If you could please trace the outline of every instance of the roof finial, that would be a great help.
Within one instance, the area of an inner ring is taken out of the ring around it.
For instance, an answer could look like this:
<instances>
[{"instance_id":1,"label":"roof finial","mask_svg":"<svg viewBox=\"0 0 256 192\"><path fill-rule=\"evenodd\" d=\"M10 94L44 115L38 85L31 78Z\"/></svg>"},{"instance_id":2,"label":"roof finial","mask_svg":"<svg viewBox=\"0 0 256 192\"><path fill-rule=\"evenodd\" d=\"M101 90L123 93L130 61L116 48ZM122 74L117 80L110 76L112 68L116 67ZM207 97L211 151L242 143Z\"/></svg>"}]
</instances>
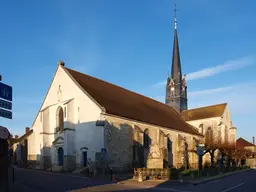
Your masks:
<instances>
[{"instance_id":1,"label":"roof finial","mask_svg":"<svg viewBox=\"0 0 256 192\"><path fill-rule=\"evenodd\" d=\"M176 2L174 5L175 9L174 7L174 28L177 29L177 22L176 15L177 11L176 6Z\"/></svg>"}]
</instances>

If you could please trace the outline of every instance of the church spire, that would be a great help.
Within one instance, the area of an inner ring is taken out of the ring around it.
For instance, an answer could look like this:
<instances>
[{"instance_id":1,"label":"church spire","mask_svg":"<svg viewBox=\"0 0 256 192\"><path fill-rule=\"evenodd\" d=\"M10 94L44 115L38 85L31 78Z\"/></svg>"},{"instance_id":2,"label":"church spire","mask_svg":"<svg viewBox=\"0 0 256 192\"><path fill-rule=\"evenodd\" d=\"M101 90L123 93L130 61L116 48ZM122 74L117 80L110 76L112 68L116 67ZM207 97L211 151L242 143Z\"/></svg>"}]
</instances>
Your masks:
<instances>
[{"instance_id":1,"label":"church spire","mask_svg":"<svg viewBox=\"0 0 256 192\"><path fill-rule=\"evenodd\" d=\"M165 103L170 106L172 107L179 112L183 112L182 111L187 109L187 91L186 80L186 76L182 77L181 66L179 48L178 40L177 25L176 13L177 9L176 10L176 5L175 3L174 16L174 38L173 49L172 64L171 73L170 77L167 78L166 91L166 99Z\"/></svg>"},{"instance_id":2,"label":"church spire","mask_svg":"<svg viewBox=\"0 0 256 192\"><path fill-rule=\"evenodd\" d=\"M176 83L180 83L181 81L182 76L181 69L180 57L179 50L178 38L177 27L177 21L176 16L177 8L176 10L176 5L175 3L174 16L174 38L173 49L172 66L171 73L171 77L174 81Z\"/></svg>"}]
</instances>

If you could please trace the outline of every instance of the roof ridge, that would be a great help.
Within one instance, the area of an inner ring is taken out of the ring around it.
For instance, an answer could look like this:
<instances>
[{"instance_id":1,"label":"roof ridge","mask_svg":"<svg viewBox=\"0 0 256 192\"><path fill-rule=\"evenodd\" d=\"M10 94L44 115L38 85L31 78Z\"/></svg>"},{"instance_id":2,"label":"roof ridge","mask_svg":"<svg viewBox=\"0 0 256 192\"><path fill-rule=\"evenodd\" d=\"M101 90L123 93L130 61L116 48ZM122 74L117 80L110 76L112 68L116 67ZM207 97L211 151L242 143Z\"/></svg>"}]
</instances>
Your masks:
<instances>
[{"instance_id":1,"label":"roof ridge","mask_svg":"<svg viewBox=\"0 0 256 192\"><path fill-rule=\"evenodd\" d=\"M179 131L183 131L192 134L200 135L198 131L189 126L183 119L180 114L173 108L161 102L154 99L135 92L114 84L92 76L86 74L66 67L64 67L77 82L81 87L85 91L93 98L103 107L106 109L106 113L142 122L148 123L153 125L160 126Z\"/></svg>"},{"instance_id":2,"label":"roof ridge","mask_svg":"<svg viewBox=\"0 0 256 192\"><path fill-rule=\"evenodd\" d=\"M187 111L191 111L200 109L204 108L208 108L221 105L227 105L227 102L223 103L222 103L210 105L206 106L198 107L190 109L189 109L182 111L182 113Z\"/></svg>"},{"instance_id":3,"label":"roof ridge","mask_svg":"<svg viewBox=\"0 0 256 192\"><path fill-rule=\"evenodd\" d=\"M166 107L169 107L170 108L179 116L180 113L179 113L173 108L172 107L165 104L152 98L146 96L136 92L132 91L120 86L106 81L92 76L78 71L72 69L67 67L63 67L65 68L81 74L97 80L110 85L117 87L120 89L122 89L134 94L139 95L137 96L143 97L152 101L160 104Z\"/></svg>"},{"instance_id":4,"label":"roof ridge","mask_svg":"<svg viewBox=\"0 0 256 192\"><path fill-rule=\"evenodd\" d=\"M251 146L255 146L256 145L252 143L245 139L241 137L238 139L237 138L237 142L238 140L248 143L246 144L251 144L250 145ZM249 145L245 145L243 145L246 146L250 146Z\"/></svg>"}]
</instances>

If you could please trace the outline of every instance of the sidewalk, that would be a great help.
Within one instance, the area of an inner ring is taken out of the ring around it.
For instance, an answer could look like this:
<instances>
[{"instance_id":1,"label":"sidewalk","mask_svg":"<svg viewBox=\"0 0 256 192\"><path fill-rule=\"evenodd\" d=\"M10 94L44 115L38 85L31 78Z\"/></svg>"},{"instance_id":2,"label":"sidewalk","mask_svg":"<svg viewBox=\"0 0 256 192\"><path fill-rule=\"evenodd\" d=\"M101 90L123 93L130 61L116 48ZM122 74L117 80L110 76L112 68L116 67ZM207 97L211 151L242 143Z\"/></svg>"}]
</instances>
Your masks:
<instances>
[{"instance_id":1,"label":"sidewalk","mask_svg":"<svg viewBox=\"0 0 256 192\"><path fill-rule=\"evenodd\" d=\"M194 180L186 181L185 182L196 185L206 183L210 181L211 181L223 178L236 174L252 170L253 169L245 169L243 170L236 171L220 174L215 176L203 178L198 180Z\"/></svg>"},{"instance_id":2,"label":"sidewalk","mask_svg":"<svg viewBox=\"0 0 256 192\"><path fill-rule=\"evenodd\" d=\"M225 173L210 177L201 178L190 180L147 180L140 183L137 180L131 179L119 182L116 184L133 185L143 185L152 187L156 187L159 185L167 185L176 183L180 183L197 185L202 184L208 182L226 177L239 173L252 170L253 169L246 169L242 170L232 172L226 173Z\"/></svg>"}]
</instances>

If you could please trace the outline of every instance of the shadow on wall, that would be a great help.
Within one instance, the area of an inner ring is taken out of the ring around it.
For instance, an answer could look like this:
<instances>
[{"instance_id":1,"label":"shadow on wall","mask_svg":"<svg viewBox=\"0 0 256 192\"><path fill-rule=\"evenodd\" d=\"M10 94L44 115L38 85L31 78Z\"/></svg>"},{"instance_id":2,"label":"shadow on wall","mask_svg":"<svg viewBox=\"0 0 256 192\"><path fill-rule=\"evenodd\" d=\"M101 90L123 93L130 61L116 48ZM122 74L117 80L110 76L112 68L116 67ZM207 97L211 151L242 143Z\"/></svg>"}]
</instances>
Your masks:
<instances>
[{"instance_id":1,"label":"shadow on wall","mask_svg":"<svg viewBox=\"0 0 256 192\"><path fill-rule=\"evenodd\" d=\"M43 132L43 143L54 135L54 141L51 145L51 147L42 147L40 150L41 154L34 155L28 154L29 158L28 162L33 168L40 163L42 169L48 169L55 165L64 166L68 166L70 172L80 167L90 167L93 163L95 167L103 166L111 168L116 172L126 172L133 173L133 168L139 168L146 167L149 150L152 140L150 137L150 129L143 130L138 126L133 127L128 124L122 124L114 122L100 121L96 122L96 121L81 123L74 125L66 121L62 123L60 121L54 131L56 133L51 133ZM172 143L169 139L164 148L159 148L163 156L164 167L172 167L173 160ZM106 149L106 153L103 154L103 160L97 159L96 154L97 152L101 152L101 148L99 151L93 151L89 146L95 146L95 148L99 148L98 136L96 135L103 133L104 129L104 138L105 146L101 147ZM84 137L84 141L82 140L79 144L80 146L75 146L77 138L73 138L76 135L74 131L79 131L79 138ZM58 150L52 150L61 148L61 147L67 151L73 156L64 160L64 155L67 155ZM74 141L72 145L64 146L65 139L73 139ZM88 137L88 132L92 133L92 129L95 129L92 137ZM55 153L55 162L52 162L51 154ZM72 125L75 129L67 127L68 125ZM84 156L84 152L86 152L86 156ZM165 141L162 138L161 142ZM80 156L77 156L78 152ZM78 160L75 158L81 158ZM75 162L81 162L78 164Z\"/></svg>"}]
</instances>

